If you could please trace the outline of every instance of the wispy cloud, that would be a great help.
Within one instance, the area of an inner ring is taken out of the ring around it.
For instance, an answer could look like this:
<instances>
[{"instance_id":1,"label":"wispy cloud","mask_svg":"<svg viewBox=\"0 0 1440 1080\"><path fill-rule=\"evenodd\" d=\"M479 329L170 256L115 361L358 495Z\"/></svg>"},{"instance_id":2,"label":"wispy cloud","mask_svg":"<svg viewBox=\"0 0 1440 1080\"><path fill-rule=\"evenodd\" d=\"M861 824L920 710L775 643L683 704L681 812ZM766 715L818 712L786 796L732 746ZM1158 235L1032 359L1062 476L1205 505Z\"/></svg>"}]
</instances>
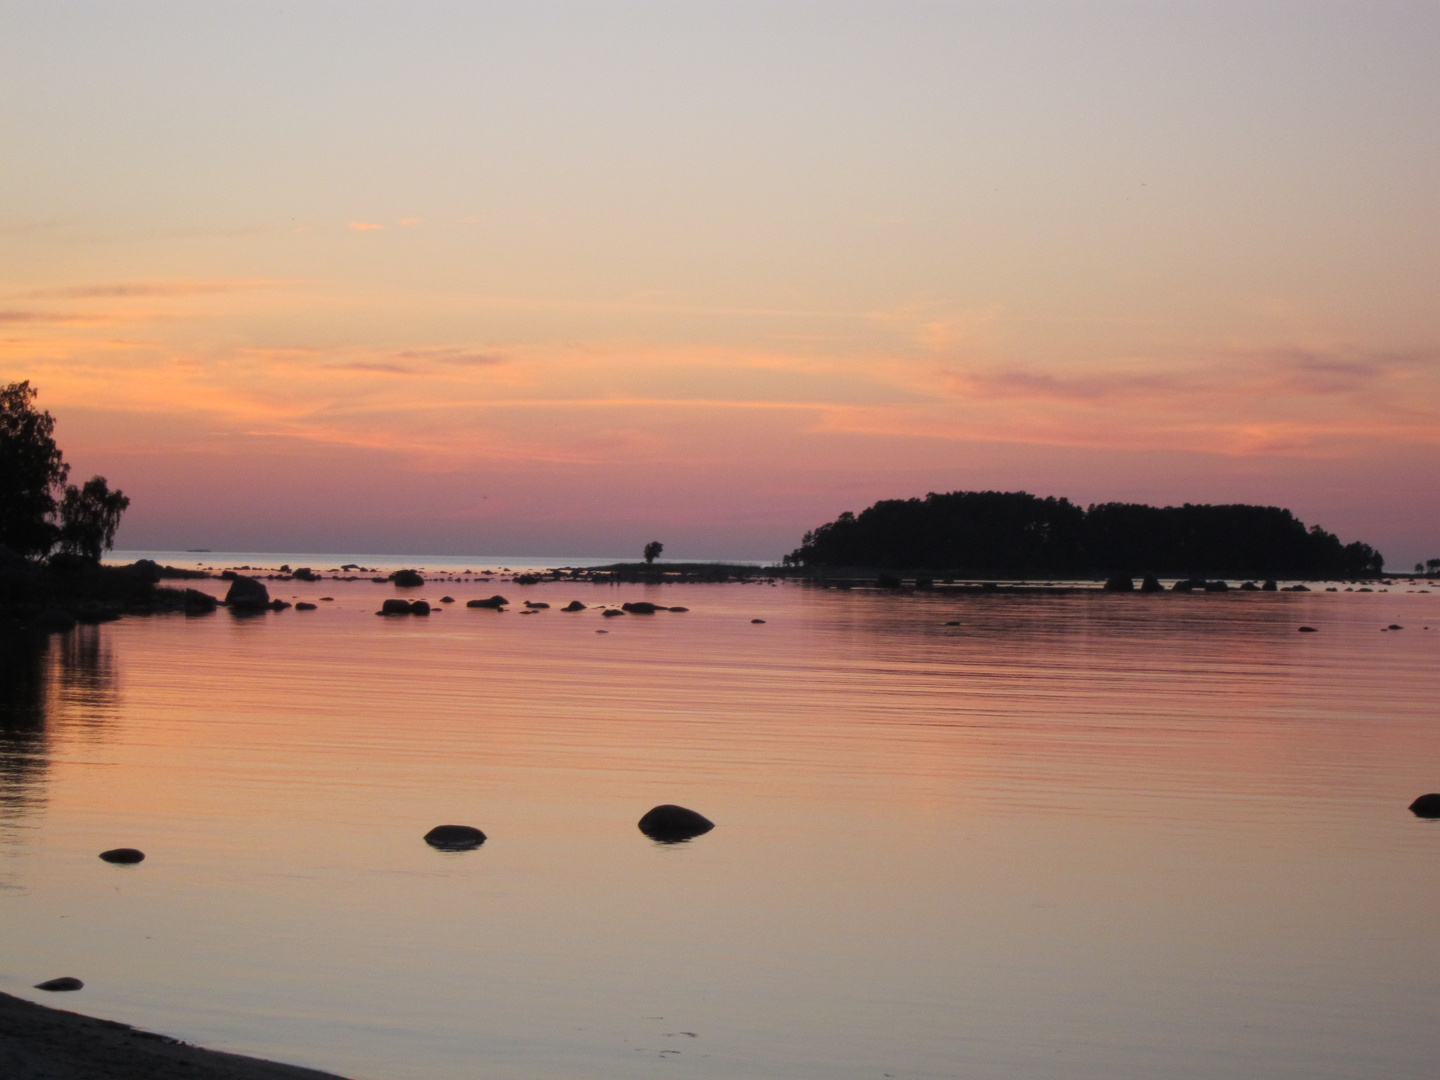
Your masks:
<instances>
[{"instance_id":1,"label":"wispy cloud","mask_svg":"<svg viewBox=\"0 0 1440 1080\"><path fill-rule=\"evenodd\" d=\"M386 227L381 224L362 221L353 221L348 224L348 228L352 230L361 232L382 230Z\"/></svg>"}]
</instances>

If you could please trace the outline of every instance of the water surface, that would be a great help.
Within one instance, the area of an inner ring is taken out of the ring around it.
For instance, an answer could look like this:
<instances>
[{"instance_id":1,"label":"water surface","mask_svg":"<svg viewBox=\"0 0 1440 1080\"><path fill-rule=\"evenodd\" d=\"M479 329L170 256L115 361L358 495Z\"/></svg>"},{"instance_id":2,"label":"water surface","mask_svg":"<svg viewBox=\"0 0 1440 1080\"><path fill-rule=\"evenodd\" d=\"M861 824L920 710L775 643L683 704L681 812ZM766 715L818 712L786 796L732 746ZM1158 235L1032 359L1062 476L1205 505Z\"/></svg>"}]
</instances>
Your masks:
<instances>
[{"instance_id":1,"label":"water surface","mask_svg":"<svg viewBox=\"0 0 1440 1080\"><path fill-rule=\"evenodd\" d=\"M217 1046L376 1080L473 1078L1081 1078L1434 1077L1439 1067L1440 952L1433 924L1440 885L1440 828L1405 812L1411 798L1440 788L1440 605L1434 592L1186 595L906 596L765 585L634 587L435 583L406 595L460 600L429 619L375 617L389 584L272 582L284 599L336 598L313 612L132 619L57 636L43 653L6 659L0 751L0 989ZM692 805L718 826L686 845L655 845L634 824L658 802ZM491 839L477 852L440 854L419 839L439 823L478 824ZM692 611L616 618L557 610L575 598L592 605L647 598ZM497 591L555 605L534 615L464 609L463 600ZM58 999L25 988L62 973L85 979L85 991ZM95 853L122 844L149 853L139 867L107 866Z\"/></svg>"}]
</instances>

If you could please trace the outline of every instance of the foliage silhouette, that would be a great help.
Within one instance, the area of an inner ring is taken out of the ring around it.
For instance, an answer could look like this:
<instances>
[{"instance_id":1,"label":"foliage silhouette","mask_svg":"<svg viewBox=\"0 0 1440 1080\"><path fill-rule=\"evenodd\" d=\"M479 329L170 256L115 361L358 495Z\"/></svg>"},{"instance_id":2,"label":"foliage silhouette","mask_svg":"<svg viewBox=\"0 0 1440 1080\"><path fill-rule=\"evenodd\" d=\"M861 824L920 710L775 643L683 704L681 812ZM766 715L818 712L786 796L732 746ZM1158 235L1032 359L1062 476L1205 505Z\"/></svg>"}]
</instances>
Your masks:
<instances>
[{"instance_id":1,"label":"foliage silhouette","mask_svg":"<svg viewBox=\"0 0 1440 1080\"><path fill-rule=\"evenodd\" d=\"M663 544L658 541L651 541L644 546L643 553L644 561L648 564L653 563L663 550Z\"/></svg>"},{"instance_id":2,"label":"foliage silhouette","mask_svg":"<svg viewBox=\"0 0 1440 1080\"><path fill-rule=\"evenodd\" d=\"M1040 498L1025 492L931 492L923 499L880 501L858 515L848 512L806 534L800 547L784 558L787 564L809 568L842 566L939 571L1000 577L1150 574L1245 577L1350 577L1383 572L1383 556L1365 543L1344 544L1318 526L1308 528L1284 508L1247 505L1188 505L1160 508L1141 504L1105 503L1083 509L1063 498Z\"/></svg>"}]
</instances>

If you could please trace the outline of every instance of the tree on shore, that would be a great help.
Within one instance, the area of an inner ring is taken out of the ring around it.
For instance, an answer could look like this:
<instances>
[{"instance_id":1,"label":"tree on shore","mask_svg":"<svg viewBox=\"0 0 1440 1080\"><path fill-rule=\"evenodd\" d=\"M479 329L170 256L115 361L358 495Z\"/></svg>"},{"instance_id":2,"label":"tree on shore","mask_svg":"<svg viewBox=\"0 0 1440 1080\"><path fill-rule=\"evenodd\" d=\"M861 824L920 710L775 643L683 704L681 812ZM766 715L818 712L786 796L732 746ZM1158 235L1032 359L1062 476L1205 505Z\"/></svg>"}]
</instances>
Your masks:
<instances>
[{"instance_id":1,"label":"tree on shore","mask_svg":"<svg viewBox=\"0 0 1440 1080\"><path fill-rule=\"evenodd\" d=\"M66 485L70 469L54 439L54 419L48 412L34 408L35 391L26 380L0 387L0 548L27 559L45 558L59 544L62 551L96 562L112 544L120 518L130 501L121 491L110 491L106 479L97 475L80 487Z\"/></svg>"},{"instance_id":2,"label":"tree on shore","mask_svg":"<svg viewBox=\"0 0 1440 1080\"><path fill-rule=\"evenodd\" d=\"M644 561L648 564L653 563L663 550L663 544L658 541L652 541L645 545L643 552Z\"/></svg>"}]
</instances>

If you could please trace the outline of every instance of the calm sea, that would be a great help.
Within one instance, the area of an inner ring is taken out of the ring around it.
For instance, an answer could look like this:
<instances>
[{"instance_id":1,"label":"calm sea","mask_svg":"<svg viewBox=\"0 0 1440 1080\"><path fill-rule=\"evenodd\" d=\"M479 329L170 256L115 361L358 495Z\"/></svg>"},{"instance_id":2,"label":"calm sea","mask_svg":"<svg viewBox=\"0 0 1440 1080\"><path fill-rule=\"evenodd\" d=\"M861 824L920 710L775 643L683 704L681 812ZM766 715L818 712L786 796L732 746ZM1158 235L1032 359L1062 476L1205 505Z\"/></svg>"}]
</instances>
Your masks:
<instances>
[{"instance_id":1,"label":"calm sea","mask_svg":"<svg viewBox=\"0 0 1440 1080\"><path fill-rule=\"evenodd\" d=\"M323 1068L363 1080L720 1078L1098 1080L1421 1078L1440 1076L1440 825L1413 818L1408 802L1440 787L1440 594L1399 580L1385 592L941 597L760 585L627 587L434 580L405 596L457 600L430 617L376 618L390 584L274 582L274 595L318 602L319 611L132 618L59 636L33 658L7 654L0 717L0 990L213 1046ZM666 801L694 807L718 826L686 844L658 846L635 828L644 811ZM479 825L490 837L477 851L442 854L420 838L441 823ZM463 601L496 592L553 605L532 615L465 608ZM522 567L527 561L358 558L363 566ZM594 606L642 598L691 610L605 619ZM86 981L79 994L49 996L27 987L62 974ZM117 845L144 849L142 865L113 867L95 855ZM246 559L329 569L326 555Z\"/></svg>"}]
</instances>

